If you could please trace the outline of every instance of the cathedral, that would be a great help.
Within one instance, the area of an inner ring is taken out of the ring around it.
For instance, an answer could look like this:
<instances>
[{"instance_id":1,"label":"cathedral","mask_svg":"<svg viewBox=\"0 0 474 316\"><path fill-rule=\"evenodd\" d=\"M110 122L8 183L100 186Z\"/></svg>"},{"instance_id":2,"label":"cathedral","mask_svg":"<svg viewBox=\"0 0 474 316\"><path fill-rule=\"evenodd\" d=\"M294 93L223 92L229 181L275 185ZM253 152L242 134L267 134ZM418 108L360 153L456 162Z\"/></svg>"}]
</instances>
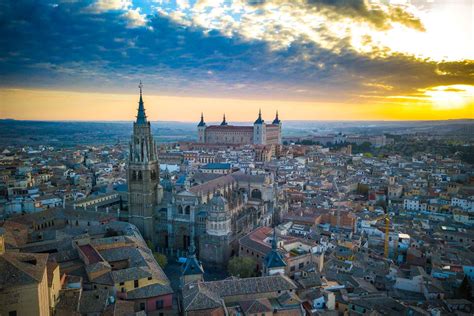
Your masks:
<instances>
[{"instance_id":1,"label":"cathedral","mask_svg":"<svg viewBox=\"0 0 474 316\"><path fill-rule=\"evenodd\" d=\"M258 175L251 175L240 172L236 172L226 175L217 175L210 181L207 175L198 172L188 178L190 185L180 192L165 187L165 197L169 196L169 202L158 211L156 227L157 244L161 251L180 256L185 256L192 241L194 243L202 261L209 265L217 265L226 264L230 256L237 252L237 240L258 226L267 226L272 224L275 207L275 199L276 195L272 176L268 174Z\"/></svg>"},{"instance_id":2,"label":"cathedral","mask_svg":"<svg viewBox=\"0 0 474 316\"><path fill-rule=\"evenodd\" d=\"M208 144L236 144L243 145L247 144L262 145L278 145L282 143L281 133L282 131L282 123L279 118L277 111L275 118L271 124L266 124L262 118L261 110L259 112L258 117L252 126L243 126L229 125L224 114L223 119L220 125L213 125L207 126L204 120L203 114L201 114L201 119L197 127L198 131L198 142Z\"/></svg>"},{"instance_id":3,"label":"cathedral","mask_svg":"<svg viewBox=\"0 0 474 316\"><path fill-rule=\"evenodd\" d=\"M160 172L157 146L151 133L150 123L146 117L142 93L142 87L140 83L140 94L137 118L133 125L133 134L131 138L127 175L129 192L129 221L139 229L145 239L153 242L157 249L171 255L186 256L190 250L204 262L211 265L219 265L226 264L232 254L237 253L238 239L258 226L268 226L272 224L275 212L276 194L272 173L254 175L239 171L228 174L206 174L197 170L185 174L185 185L178 187L172 183L169 173L164 170L160 184ZM264 124L260 114L256 124ZM273 126L277 127L281 126L277 117ZM267 128L269 125L262 125L258 128Z\"/></svg>"}]
</instances>

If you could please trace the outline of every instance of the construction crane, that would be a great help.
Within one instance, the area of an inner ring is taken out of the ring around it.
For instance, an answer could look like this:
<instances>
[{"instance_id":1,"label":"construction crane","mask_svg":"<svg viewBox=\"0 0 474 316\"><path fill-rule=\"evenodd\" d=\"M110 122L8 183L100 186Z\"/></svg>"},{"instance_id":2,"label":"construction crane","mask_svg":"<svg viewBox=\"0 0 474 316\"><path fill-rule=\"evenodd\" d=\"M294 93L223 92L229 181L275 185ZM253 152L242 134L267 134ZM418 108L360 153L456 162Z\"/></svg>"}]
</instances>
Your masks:
<instances>
[{"instance_id":1,"label":"construction crane","mask_svg":"<svg viewBox=\"0 0 474 316\"><path fill-rule=\"evenodd\" d=\"M337 207L337 230L339 233L340 219L340 203ZM336 182L334 178L333 179L333 185L336 189L337 195L339 200L340 196L340 192Z\"/></svg>"},{"instance_id":2,"label":"construction crane","mask_svg":"<svg viewBox=\"0 0 474 316\"><path fill-rule=\"evenodd\" d=\"M386 221L385 222L385 227L384 246L384 257L388 259L389 257L389 243L390 223L390 217L388 213L386 213L374 219L376 222L382 220Z\"/></svg>"}]
</instances>

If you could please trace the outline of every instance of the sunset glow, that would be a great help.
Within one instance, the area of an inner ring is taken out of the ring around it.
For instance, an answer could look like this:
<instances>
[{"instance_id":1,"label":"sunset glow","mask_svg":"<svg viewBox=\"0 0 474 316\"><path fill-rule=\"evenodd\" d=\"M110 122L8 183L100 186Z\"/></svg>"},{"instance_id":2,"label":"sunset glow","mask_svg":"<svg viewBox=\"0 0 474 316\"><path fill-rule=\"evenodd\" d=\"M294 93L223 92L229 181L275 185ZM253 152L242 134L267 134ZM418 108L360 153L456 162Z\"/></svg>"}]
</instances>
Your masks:
<instances>
[{"instance_id":1,"label":"sunset glow","mask_svg":"<svg viewBox=\"0 0 474 316\"><path fill-rule=\"evenodd\" d=\"M146 101L154 120L195 121L203 111L209 119L218 120L224 111L235 121L254 120L256 109L261 108L269 115L279 108L283 119L339 120L401 120L473 118L474 64L473 5L471 0L382 1L366 0L339 1L273 0L264 1L222 0L139 1L129 0L45 1L30 5L21 1L3 5L0 17L4 22L0 29L0 86L1 118L55 120L130 120L136 105L137 85L140 80L144 81Z\"/></svg>"}]
</instances>

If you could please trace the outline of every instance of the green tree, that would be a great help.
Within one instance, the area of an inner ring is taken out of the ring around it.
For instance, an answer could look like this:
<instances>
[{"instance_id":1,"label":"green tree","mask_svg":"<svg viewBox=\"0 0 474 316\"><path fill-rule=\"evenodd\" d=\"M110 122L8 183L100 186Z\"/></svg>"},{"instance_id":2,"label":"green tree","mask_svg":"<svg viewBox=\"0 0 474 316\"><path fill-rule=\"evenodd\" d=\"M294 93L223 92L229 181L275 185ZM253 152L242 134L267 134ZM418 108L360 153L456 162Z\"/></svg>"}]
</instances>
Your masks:
<instances>
[{"instance_id":1,"label":"green tree","mask_svg":"<svg viewBox=\"0 0 474 316\"><path fill-rule=\"evenodd\" d=\"M155 251L155 246L151 240L147 240L146 243L147 245L151 250L155 259L161 268L165 268L168 263L168 261L166 255L160 253Z\"/></svg>"},{"instance_id":2,"label":"green tree","mask_svg":"<svg viewBox=\"0 0 474 316\"><path fill-rule=\"evenodd\" d=\"M147 240L146 243L148 247L149 248L153 251L155 251L155 247L152 241L151 240Z\"/></svg>"},{"instance_id":3,"label":"green tree","mask_svg":"<svg viewBox=\"0 0 474 316\"><path fill-rule=\"evenodd\" d=\"M465 276L461 284L457 290L457 297L459 298L463 298L469 300L471 299L471 293L472 289L469 281L467 277L468 276Z\"/></svg>"},{"instance_id":4,"label":"green tree","mask_svg":"<svg viewBox=\"0 0 474 316\"><path fill-rule=\"evenodd\" d=\"M155 259L161 268L164 269L168 263L168 261L166 255L156 252L153 253Z\"/></svg>"},{"instance_id":5,"label":"green tree","mask_svg":"<svg viewBox=\"0 0 474 316\"><path fill-rule=\"evenodd\" d=\"M231 275L243 278L246 278L251 277L256 275L256 262L253 258L247 257L233 257L233 258L229 260L228 266L228 270Z\"/></svg>"}]
</instances>

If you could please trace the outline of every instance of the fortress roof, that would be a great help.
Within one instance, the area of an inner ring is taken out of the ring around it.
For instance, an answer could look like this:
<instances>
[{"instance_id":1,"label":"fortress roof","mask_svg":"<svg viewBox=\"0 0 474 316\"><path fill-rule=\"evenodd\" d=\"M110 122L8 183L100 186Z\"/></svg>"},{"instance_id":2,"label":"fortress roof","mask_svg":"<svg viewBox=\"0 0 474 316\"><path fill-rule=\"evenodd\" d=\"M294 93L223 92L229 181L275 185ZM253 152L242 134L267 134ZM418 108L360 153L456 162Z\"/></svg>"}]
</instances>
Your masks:
<instances>
[{"instance_id":1,"label":"fortress roof","mask_svg":"<svg viewBox=\"0 0 474 316\"><path fill-rule=\"evenodd\" d=\"M212 125L208 127L207 126L207 130L211 130L230 131L246 131L253 132L253 126L243 126L225 125Z\"/></svg>"}]
</instances>

